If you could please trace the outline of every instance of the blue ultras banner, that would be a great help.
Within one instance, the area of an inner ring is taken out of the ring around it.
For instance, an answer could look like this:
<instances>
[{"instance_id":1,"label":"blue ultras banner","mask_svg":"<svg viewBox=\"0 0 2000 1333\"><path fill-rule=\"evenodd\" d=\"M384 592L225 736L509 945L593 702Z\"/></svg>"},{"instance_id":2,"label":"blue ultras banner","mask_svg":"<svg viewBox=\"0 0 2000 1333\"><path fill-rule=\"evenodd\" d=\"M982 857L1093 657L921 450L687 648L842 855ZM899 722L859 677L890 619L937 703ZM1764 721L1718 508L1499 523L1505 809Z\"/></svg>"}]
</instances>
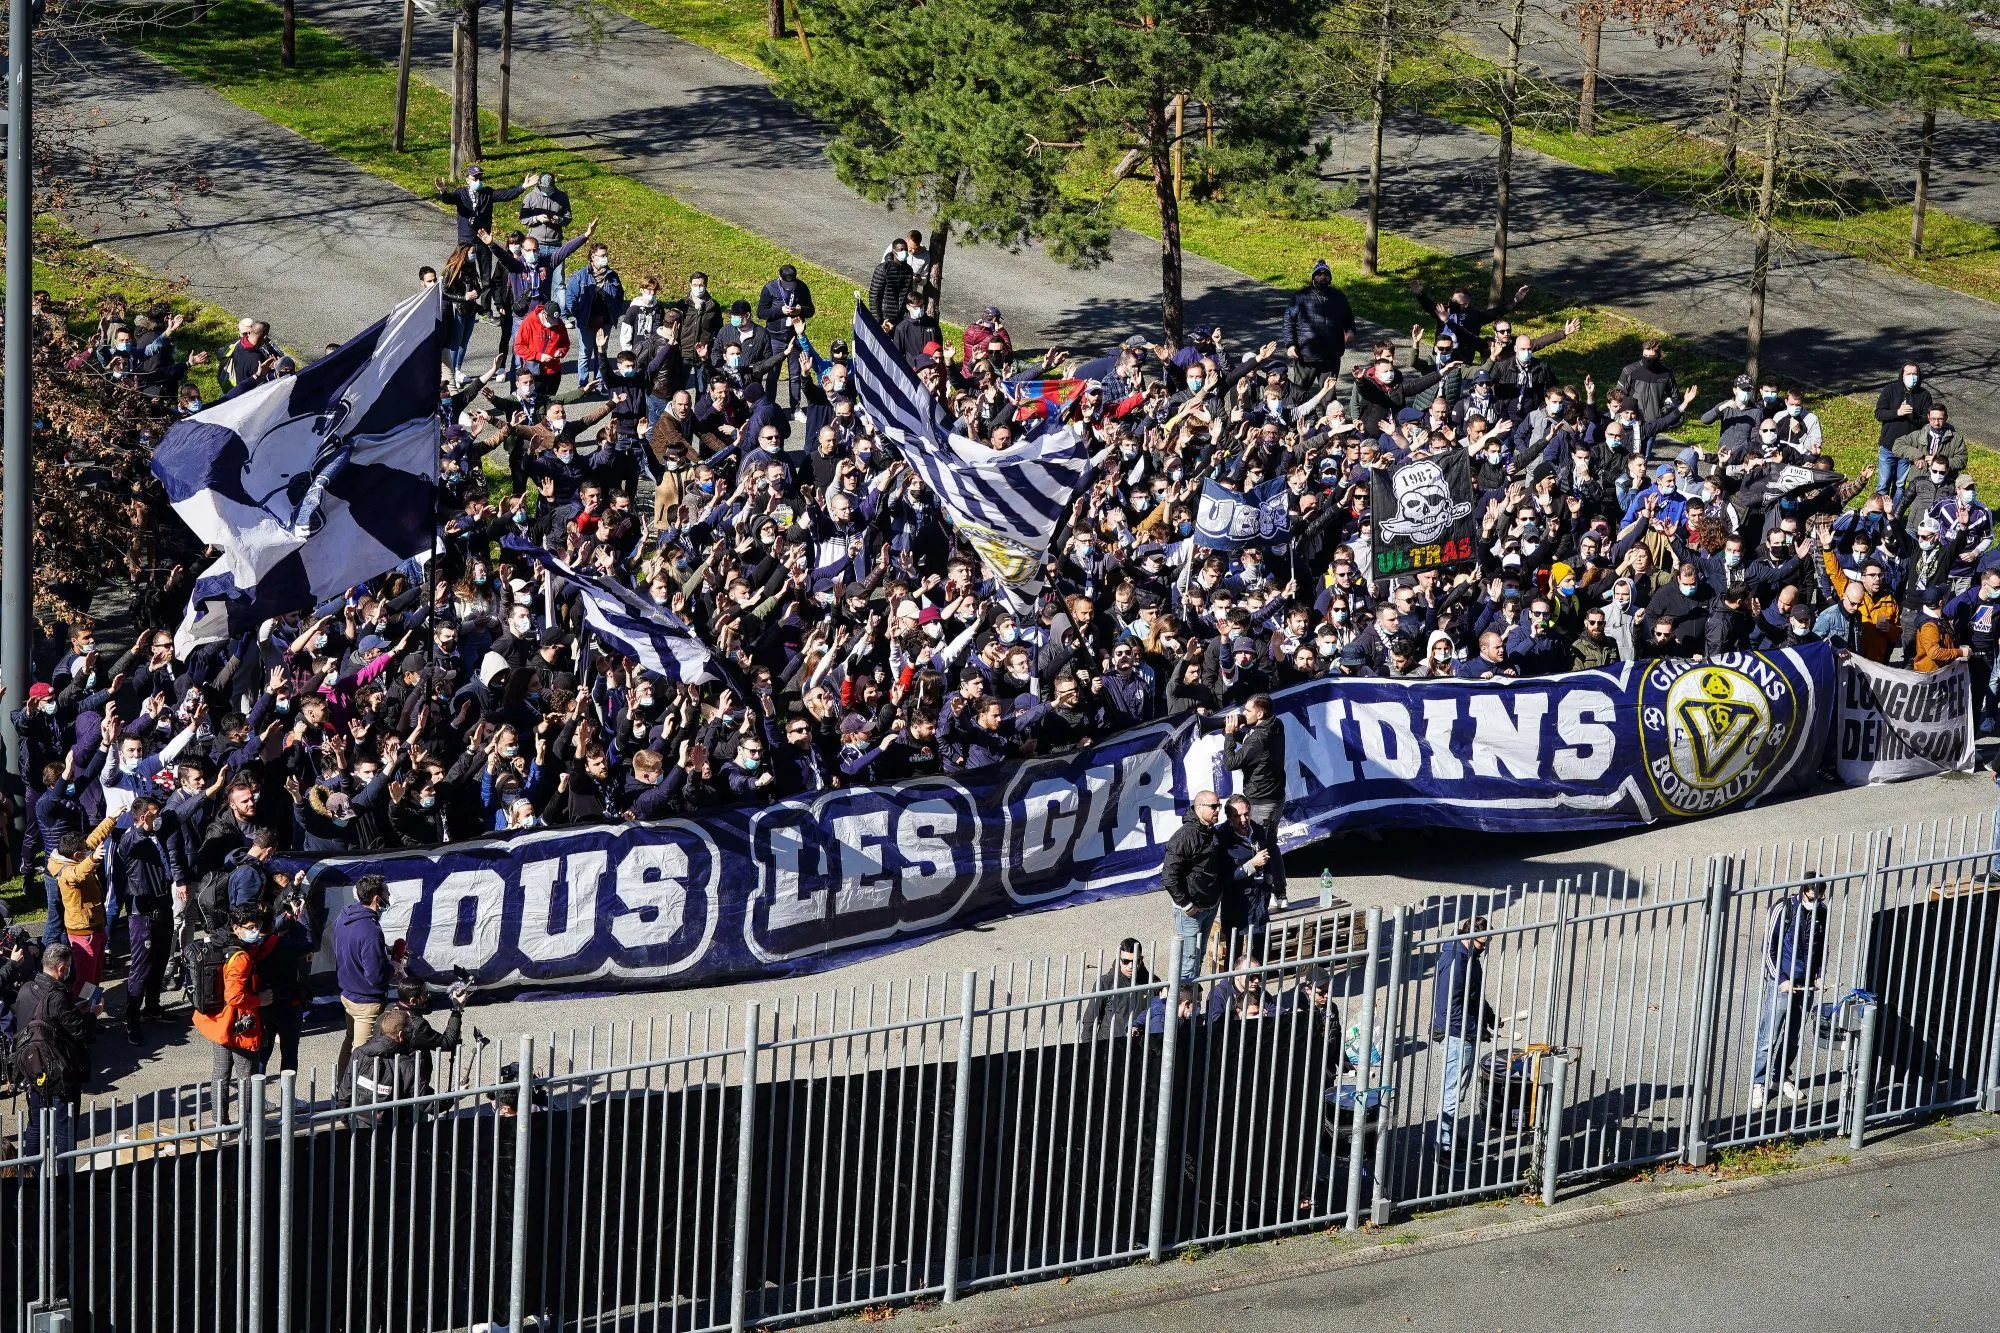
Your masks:
<instances>
[{"instance_id":1,"label":"blue ultras banner","mask_svg":"<svg viewBox=\"0 0 2000 1333\"><path fill-rule=\"evenodd\" d=\"M1219 719L1190 717L1124 732L1087 751L886 787L848 789L682 820L553 830L429 850L323 859L309 869L336 912L361 874L383 873L391 886L385 934L408 940L414 971L438 979L464 967L484 985L688 986L813 969L828 959L893 948L975 921L1157 887L1163 849L1201 789L1229 790ZM1434 827L1533 833L1618 827L1719 813L1814 780L1834 704L1834 652L1819 645L1700 661L1673 658L1524 681L1323 679L1275 696L1285 735L1289 795L1280 835L1289 849L1346 829Z\"/></svg>"}]
</instances>

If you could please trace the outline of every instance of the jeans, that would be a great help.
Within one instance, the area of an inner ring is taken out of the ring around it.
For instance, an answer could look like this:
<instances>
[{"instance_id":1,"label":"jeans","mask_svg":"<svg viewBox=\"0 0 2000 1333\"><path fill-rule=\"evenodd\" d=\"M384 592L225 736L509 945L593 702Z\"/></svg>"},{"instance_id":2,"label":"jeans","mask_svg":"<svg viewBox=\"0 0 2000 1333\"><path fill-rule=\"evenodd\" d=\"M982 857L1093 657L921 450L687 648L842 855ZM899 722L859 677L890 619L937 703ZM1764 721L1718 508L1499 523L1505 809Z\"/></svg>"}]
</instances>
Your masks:
<instances>
[{"instance_id":1,"label":"jeans","mask_svg":"<svg viewBox=\"0 0 2000 1333\"><path fill-rule=\"evenodd\" d=\"M1180 977L1183 984L1191 983L1199 977L1207 939L1218 912L1217 907L1211 906L1191 914L1187 910L1175 907L1174 922L1180 958Z\"/></svg>"},{"instance_id":2,"label":"jeans","mask_svg":"<svg viewBox=\"0 0 2000 1333\"><path fill-rule=\"evenodd\" d=\"M66 939L64 906L58 882L55 877L44 874L48 913L42 937L43 946Z\"/></svg>"},{"instance_id":3,"label":"jeans","mask_svg":"<svg viewBox=\"0 0 2000 1333\"><path fill-rule=\"evenodd\" d=\"M1890 448L1878 447L1877 474L1877 492L1899 498L1911 465L1909 460L1896 456Z\"/></svg>"},{"instance_id":4,"label":"jeans","mask_svg":"<svg viewBox=\"0 0 2000 1333\"><path fill-rule=\"evenodd\" d=\"M1447 1035L1443 1038L1444 1060L1441 1082L1441 1097L1437 1143L1440 1148L1451 1148L1455 1124L1471 1082L1478 1043L1465 1038Z\"/></svg>"},{"instance_id":5,"label":"jeans","mask_svg":"<svg viewBox=\"0 0 2000 1333\"><path fill-rule=\"evenodd\" d=\"M71 1100L59 1097L51 1098L31 1088L28 1093L30 1115L23 1139L22 1156L33 1157L41 1151L41 1125L44 1111L53 1111L55 1146L58 1153L72 1151L75 1145L74 1130L75 1103Z\"/></svg>"},{"instance_id":6,"label":"jeans","mask_svg":"<svg viewBox=\"0 0 2000 1333\"><path fill-rule=\"evenodd\" d=\"M455 376L460 372L477 322L477 313L475 308L447 301L444 320L447 343L446 348L446 363Z\"/></svg>"},{"instance_id":7,"label":"jeans","mask_svg":"<svg viewBox=\"0 0 2000 1333\"><path fill-rule=\"evenodd\" d=\"M1780 992L1778 979L1768 982L1758 1024L1751 1083L1768 1088L1773 1081L1783 1082L1788 1077L1799 1042L1804 1006L1810 991L1804 984L1795 983L1791 992Z\"/></svg>"}]
</instances>

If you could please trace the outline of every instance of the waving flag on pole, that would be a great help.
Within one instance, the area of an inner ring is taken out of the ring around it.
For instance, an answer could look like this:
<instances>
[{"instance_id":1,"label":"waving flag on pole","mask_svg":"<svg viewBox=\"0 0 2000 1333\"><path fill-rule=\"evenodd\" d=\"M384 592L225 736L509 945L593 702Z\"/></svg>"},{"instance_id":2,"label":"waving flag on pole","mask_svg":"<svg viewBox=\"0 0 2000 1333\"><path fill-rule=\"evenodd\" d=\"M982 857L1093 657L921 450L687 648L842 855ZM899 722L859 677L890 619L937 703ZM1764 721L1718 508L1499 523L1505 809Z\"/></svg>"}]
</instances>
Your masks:
<instances>
[{"instance_id":1,"label":"waving flag on pole","mask_svg":"<svg viewBox=\"0 0 2000 1333\"><path fill-rule=\"evenodd\" d=\"M854 377L861 405L885 436L896 444L915 473L938 498L955 529L968 540L1017 607L1041 592L1041 566L1053 536L1091 465L1084 442L1074 425L1048 429L1001 452L953 430L929 390L905 367L857 297L852 336Z\"/></svg>"},{"instance_id":2,"label":"waving flag on pole","mask_svg":"<svg viewBox=\"0 0 2000 1333\"><path fill-rule=\"evenodd\" d=\"M177 652L253 630L266 619L308 607L432 550L440 425L438 410L441 298L434 287L402 303L390 315L298 373L241 391L171 428L155 452L151 469L164 485L173 509L204 542L221 549L221 558L197 580L175 644Z\"/></svg>"},{"instance_id":3,"label":"waving flag on pole","mask_svg":"<svg viewBox=\"0 0 2000 1333\"><path fill-rule=\"evenodd\" d=\"M734 676L678 616L621 584L579 571L549 551L525 539L510 535L502 539L503 550L528 558L555 575L567 580L578 590L587 624L602 640L646 670L673 682L695 684L715 680L737 685Z\"/></svg>"}]
</instances>

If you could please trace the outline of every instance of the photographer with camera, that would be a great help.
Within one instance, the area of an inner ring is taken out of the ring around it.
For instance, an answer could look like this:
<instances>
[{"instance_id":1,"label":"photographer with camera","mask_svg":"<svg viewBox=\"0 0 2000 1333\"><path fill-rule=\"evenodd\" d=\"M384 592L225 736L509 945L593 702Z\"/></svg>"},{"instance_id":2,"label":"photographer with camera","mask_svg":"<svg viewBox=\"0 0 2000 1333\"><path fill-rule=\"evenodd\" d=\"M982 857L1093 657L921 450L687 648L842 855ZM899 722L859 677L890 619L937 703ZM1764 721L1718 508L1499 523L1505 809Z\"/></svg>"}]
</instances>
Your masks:
<instances>
[{"instance_id":1,"label":"photographer with camera","mask_svg":"<svg viewBox=\"0 0 2000 1333\"><path fill-rule=\"evenodd\" d=\"M261 1069L266 1039L265 1017L277 996L260 976L260 968L278 946L278 936L266 932L264 908L245 904L232 909L229 932L212 940L220 948L203 951L195 966L196 1030L216 1046L210 1071L217 1122L227 1120L234 1082ZM204 969L214 969L219 975L204 975Z\"/></svg>"},{"instance_id":2,"label":"photographer with camera","mask_svg":"<svg viewBox=\"0 0 2000 1333\"><path fill-rule=\"evenodd\" d=\"M468 981L460 979L445 991L451 1013L442 1032L425 1017L433 1007L436 993L424 980L406 977L398 983L396 1007L407 1015L405 1050L417 1054L417 1085L425 1092L433 1091L432 1077L435 1063L430 1052L452 1053L460 1046L465 1004L471 988Z\"/></svg>"},{"instance_id":3,"label":"photographer with camera","mask_svg":"<svg viewBox=\"0 0 2000 1333\"><path fill-rule=\"evenodd\" d=\"M275 903L271 934L274 949L258 970L274 999L264 1013L266 1036L263 1065L267 1066L275 1050L278 1072L298 1070L298 1053L306 1009L311 961L318 948L319 936L314 929L305 893L294 887L280 890Z\"/></svg>"}]
</instances>

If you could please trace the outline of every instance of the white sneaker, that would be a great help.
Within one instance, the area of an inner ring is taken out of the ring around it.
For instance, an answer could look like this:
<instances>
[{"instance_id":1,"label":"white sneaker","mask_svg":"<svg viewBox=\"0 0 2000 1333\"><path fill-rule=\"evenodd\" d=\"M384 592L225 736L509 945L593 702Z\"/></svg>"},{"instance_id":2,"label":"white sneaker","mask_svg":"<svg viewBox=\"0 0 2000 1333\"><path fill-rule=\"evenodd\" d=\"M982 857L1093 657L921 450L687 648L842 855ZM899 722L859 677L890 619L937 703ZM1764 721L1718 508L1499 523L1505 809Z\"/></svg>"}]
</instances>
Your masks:
<instances>
[{"instance_id":1,"label":"white sneaker","mask_svg":"<svg viewBox=\"0 0 2000 1333\"><path fill-rule=\"evenodd\" d=\"M1792 1080L1785 1080L1781 1086L1781 1096L1787 1102L1797 1102L1800 1097L1800 1090Z\"/></svg>"},{"instance_id":2,"label":"white sneaker","mask_svg":"<svg viewBox=\"0 0 2000 1333\"><path fill-rule=\"evenodd\" d=\"M1748 1107L1751 1112L1757 1112L1764 1108L1766 1101L1766 1090L1762 1084L1753 1084L1749 1092Z\"/></svg>"}]
</instances>

